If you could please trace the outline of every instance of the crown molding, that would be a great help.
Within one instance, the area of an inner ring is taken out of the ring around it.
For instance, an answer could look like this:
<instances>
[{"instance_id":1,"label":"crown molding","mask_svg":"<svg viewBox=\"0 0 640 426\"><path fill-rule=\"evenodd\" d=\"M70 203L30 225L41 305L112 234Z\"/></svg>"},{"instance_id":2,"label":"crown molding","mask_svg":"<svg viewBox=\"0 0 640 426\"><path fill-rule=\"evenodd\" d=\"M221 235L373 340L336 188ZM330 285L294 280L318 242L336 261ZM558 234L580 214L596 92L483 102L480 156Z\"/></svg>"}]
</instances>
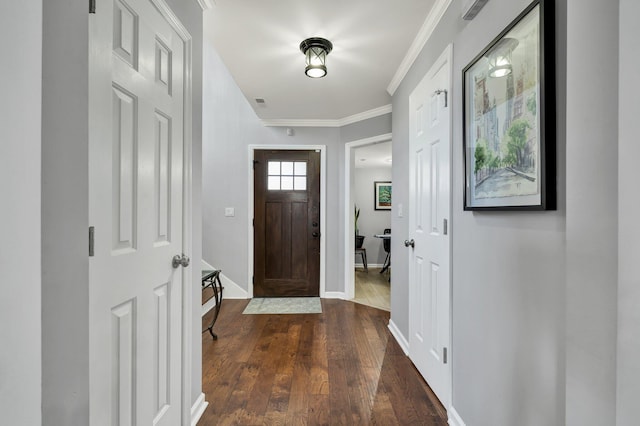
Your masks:
<instances>
[{"instance_id":1,"label":"crown molding","mask_svg":"<svg viewBox=\"0 0 640 426\"><path fill-rule=\"evenodd\" d=\"M261 121L265 127L339 127L338 120L331 120L309 119L266 119Z\"/></svg>"},{"instance_id":2,"label":"crown molding","mask_svg":"<svg viewBox=\"0 0 640 426\"><path fill-rule=\"evenodd\" d=\"M389 104L384 106L369 110L340 119L265 119L261 121L265 127L341 127L361 121L387 114L392 112L392 105Z\"/></svg>"},{"instance_id":3,"label":"crown molding","mask_svg":"<svg viewBox=\"0 0 640 426\"><path fill-rule=\"evenodd\" d=\"M427 16L423 24L393 77L387 88L387 91L392 97L399 86L433 32L453 0L436 0L435 4Z\"/></svg>"},{"instance_id":4,"label":"crown molding","mask_svg":"<svg viewBox=\"0 0 640 426\"><path fill-rule=\"evenodd\" d=\"M346 117L340 120L340 127L351 124L368 119L391 113L392 111L392 106L393 105L389 104L384 106Z\"/></svg>"},{"instance_id":5,"label":"crown molding","mask_svg":"<svg viewBox=\"0 0 640 426\"><path fill-rule=\"evenodd\" d=\"M197 0L198 3L204 12L205 10L212 9L215 5L215 0Z\"/></svg>"}]
</instances>

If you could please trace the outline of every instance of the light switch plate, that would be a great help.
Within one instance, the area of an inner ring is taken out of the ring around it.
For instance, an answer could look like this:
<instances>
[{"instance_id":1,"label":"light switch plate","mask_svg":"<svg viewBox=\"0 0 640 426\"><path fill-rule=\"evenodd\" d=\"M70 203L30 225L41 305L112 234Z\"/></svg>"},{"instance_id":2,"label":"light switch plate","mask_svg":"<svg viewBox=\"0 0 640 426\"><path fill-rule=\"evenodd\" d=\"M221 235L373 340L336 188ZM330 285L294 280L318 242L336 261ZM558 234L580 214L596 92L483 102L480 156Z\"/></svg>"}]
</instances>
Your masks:
<instances>
[{"instance_id":1,"label":"light switch plate","mask_svg":"<svg viewBox=\"0 0 640 426\"><path fill-rule=\"evenodd\" d=\"M225 210L225 217L234 217L235 215L235 209L232 207L226 207Z\"/></svg>"}]
</instances>

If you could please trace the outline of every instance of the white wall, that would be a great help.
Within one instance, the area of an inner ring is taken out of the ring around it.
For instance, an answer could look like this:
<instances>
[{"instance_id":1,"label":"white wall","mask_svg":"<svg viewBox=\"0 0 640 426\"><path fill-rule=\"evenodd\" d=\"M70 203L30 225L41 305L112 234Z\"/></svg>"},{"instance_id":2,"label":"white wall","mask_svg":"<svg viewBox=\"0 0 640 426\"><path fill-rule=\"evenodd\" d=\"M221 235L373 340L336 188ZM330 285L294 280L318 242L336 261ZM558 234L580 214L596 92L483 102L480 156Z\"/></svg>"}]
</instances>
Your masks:
<instances>
[{"instance_id":1,"label":"white wall","mask_svg":"<svg viewBox=\"0 0 640 426\"><path fill-rule=\"evenodd\" d=\"M637 16L640 16L640 3L636 0L620 0L620 16L619 114L618 191L619 197L618 262L618 343L617 366L617 425L624 426L638 423L638 398L640 391L640 277L638 271L638 259L640 259L640 226L637 221L640 216L640 201L637 188L637 173L640 150L637 121L640 114L640 107L637 101L640 97L640 86L630 83L640 81L640 58L637 54L640 50L640 28L637 24Z\"/></svg>"},{"instance_id":2,"label":"white wall","mask_svg":"<svg viewBox=\"0 0 640 426\"><path fill-rule=\"evenodd\" d=\"M394 206L403 203L405 216L400 219L394 209L392 219L393 234L397 236L392 242L394 272L391 300L392 322L408 337L408 251L400 242L408 237L408 162L409 96L435 60L449 43L453 43L453 82L451 104L453 109L452 196L453 203L451 222L453 265L453 346L452 351L453 377L453 406L467 425L479 426L536 425L560 425L564 423L564 252L565 244L564 135L559 127L557 146L559 207L556 212L463 212L462 113L462 69L529 4L529 0L491 0L472 22L460 19L461 0L454 0L433 34L393 97L393 160ZM556 42L559 59L564 55L563 21L559 19L560 30ZM564 92L564 65L560 61L557 74L559 91ZM562 94L558 99L558 117L563 116ZM562 9L562 1L558 0L558 10Z\"/></svg>"},{"instance_id":3,"label":"white wall","mask_svg":"<svg viewBox=\"0 0 640 426\"><path fill-rule=\"evenodd\" d=\"M380 167L378 168L354 168L354 193L355 203L360 209L360 214L358 224L360 235L366 236L363 245L367 252L367 259L369 265L377 264L382 265L386 257L386 253L383 248L382 240L374 237L375 234L382 234L385 228L391 228L391 210L374 210L374 181L391 181L391 167ZM356 264L361 264L361 256L356 256Z\"/></svg>"},{"instance_id":4,"label":"white wall","mask_svg":"<svg viewBox=\"0 0 640 426\"><path fill-rule=\"evenodd\" d=\"M598 0L567 0L567 41L567 167L566 304L566 397L567 425L599 425L615 423L617 318L618 230L617 168L618 164L617 140L618 136L618 2L602 2Z\"/></svg>"},{"instance_id":5,"label":"white wall","mask_svg":"<svg viewBox=\"0 0 640 426\"><path fill-rule=\"evenodd\" d=\"M0 66L0 91L3 95L0 104L0 152L0 179L3 183L3 199L0 211L0 233L2 240L0 247L0 288L2 292L0 299L0 362L0 424L34 426L41 424L41 328L40 205L41 120L42 34L42 2L1 2L0 7L0 39L7 41Z\"/></svg>"}]
</instances>

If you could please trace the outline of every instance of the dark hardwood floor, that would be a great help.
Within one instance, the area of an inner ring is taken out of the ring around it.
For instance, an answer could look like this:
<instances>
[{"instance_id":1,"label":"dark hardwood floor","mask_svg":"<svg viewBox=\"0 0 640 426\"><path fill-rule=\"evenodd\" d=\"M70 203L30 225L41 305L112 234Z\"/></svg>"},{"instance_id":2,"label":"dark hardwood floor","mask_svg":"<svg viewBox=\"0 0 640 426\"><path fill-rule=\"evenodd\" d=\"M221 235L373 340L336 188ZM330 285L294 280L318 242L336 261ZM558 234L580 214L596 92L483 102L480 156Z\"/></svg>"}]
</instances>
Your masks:
<instances>
[{"instance_id":1,"label":"dark hardwood floor","mask_svg":"<svg viewBox=\"0 0 640 426\"><path fill-rule=\"evenodd\" d=\"M247 300L224 300L214 331L218 334L218 341L213 341L208 333L203 334L203 390L209 405L197 425L447 425L446 412L388 331L389 313L347 301L322 299L323 314L293 315L242 315ZM209 324L205 315L202 323Z\"/></svg>"}]
</instances>

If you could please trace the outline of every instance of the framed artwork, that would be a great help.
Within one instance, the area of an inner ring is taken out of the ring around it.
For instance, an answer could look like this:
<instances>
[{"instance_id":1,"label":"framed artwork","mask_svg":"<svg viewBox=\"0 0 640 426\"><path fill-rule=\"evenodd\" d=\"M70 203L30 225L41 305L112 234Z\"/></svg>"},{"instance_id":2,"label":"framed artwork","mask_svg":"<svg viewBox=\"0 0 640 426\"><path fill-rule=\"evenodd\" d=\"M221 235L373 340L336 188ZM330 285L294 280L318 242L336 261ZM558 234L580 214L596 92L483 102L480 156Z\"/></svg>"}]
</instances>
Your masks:
<instances>
[{"instance_id":1,"label":"framed artwork","mask_svg":"<svg viewBox=\"0 0 640 426\"><path fill-rule=\"evenodd\" d=\"M555 107L554 18L552 1L535 0L463 70L464 114L464 152L465 175L464 210L552 210L556 209L555 172Z\"/></svg>"},{"instance_id":2,"label":"framed artwork","mask_svg":"<svg viewBox=\"0 0 640 426\"><path fill-rule=\"evenodd\" d=\"M374 206L375 210L391 210L392 200L392 182L375 181L374 184Z\"/></svg>"}]
</instances>

